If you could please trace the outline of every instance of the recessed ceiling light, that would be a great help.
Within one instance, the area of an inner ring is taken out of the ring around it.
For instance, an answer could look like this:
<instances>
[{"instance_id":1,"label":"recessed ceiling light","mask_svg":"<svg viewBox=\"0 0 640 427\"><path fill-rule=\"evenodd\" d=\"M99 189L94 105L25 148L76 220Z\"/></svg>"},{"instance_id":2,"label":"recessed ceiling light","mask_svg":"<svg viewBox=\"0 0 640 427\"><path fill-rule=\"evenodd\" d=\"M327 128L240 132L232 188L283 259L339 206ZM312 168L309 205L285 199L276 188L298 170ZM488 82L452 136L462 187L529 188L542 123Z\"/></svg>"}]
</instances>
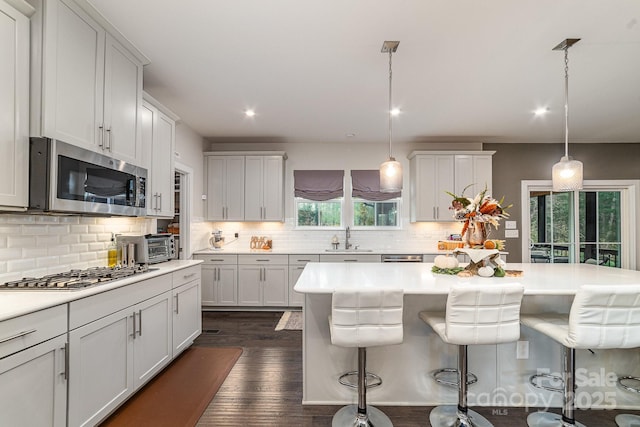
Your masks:
<instances>
[{"instance_id":1,"label":"recessed ceiling light","mask_svg":"<svg viewBox=\"0 0 640 427\"><path fill-rule=\"evenodd\" d=\"M390 112L391 115L394 116L398 116L401 112L402 111L398 108L393 108Z\"/></svg>"},{"instance_id":2,"label":"recessed ceiling light","mask_svg":"<svg viewBox=\"0 0 640 427\"><path fill-rule=\"evenodd\" d=\"M538 116L542 116L549 112L549 108L547 107L541 107L534 110L534 115Z\"/></svg>"},{"instance_id":3,"label":"recessed ceiling light","mask_svg":"<svg viewBox=\"0 0 640 427\"><path fill-rule=\"evenodd\" d=\"M254 117L255 115L255 111L252 109L249 109L245 110L245 115L248 117Z\"/></svg>"}]
</instances>

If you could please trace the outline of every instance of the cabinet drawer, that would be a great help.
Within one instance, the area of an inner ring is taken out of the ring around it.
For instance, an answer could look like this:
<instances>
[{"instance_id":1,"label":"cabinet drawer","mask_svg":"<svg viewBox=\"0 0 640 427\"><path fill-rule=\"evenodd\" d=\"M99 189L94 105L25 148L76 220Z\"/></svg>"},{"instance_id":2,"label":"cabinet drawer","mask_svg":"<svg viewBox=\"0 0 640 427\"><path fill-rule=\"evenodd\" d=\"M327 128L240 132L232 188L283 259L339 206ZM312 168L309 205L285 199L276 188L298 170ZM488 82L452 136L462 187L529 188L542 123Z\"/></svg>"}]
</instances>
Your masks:
<instances>
[{"instance_id":1,"label":"cabinet drawer","mask_svg":"<svg viewBox=\"0 0 640 427\"><path fill-rule=\"evenodd\" d=\"M317 254L302 254L300 255L289 255L288 258L289 265L304 265L309 262L319 262L319 255Z\"/></svg>"},{"instance_id":2,"label":"cabinet drawer","mask_svg":"<svg viewBox=\"0 0 640 427\"><path fill-rule=\"evenodd\" d=\"M171 290L172 286L172 278L170 274L165 274L95 295L74 301L69 304L69 330L71 330L131 306L160 294Z\"/></svg>"},{"instance_id":3,"label":"cabinet drawer","mask_svg":"<svg viewBox=\"0 0 640 427\"><path fill-rule=\"evenodd\" d=\"M0 358L1 358L50 339L67 332L67 304L61 305L42 310L18 317L0 322Z\"/></svg>"},{"instance_id":4,"label":"cabinet drawer","mask_svg":"<svg viewBox=\"0 0 640 427\"><path fill-rule=\"evenodd\" d=\"M173 277L173 288L179 287L184 284L201 278L201 267L202 266L198 265L176 271L172 273Z\"/></svg>"},{"instance_id":5,"label":"cabinet drawer","mask_svg":"<svg viewBox=\"0 0 640 427\"><path fill-rule=\"evenodd\" d=\"M257 254L252 254L250 255L238 255L238 264L249 265L256 265L275 264L288 265L288 255Z\"/></svg>"},{"instance_id":6,"label":"cabinet drawer","mask_svg":"<svg viewBox=\"0 0 640 427\"><path fill-rule=\"evenodd\" d=\"M372 254L324 254L320 256L320 262L381 262L381 256Z\"/></svg>"},{"instance_id":7,"label":"cabinet drawer","mask_svg":"<svg viewBox=\"0 0 640 427\"><path fill-rule=\"evenodd\" d=\"M202 260L204 265L217 265L224 264L233 265L237 264L238 260L238 256L234 254L235 255L223 254L199 254L197 255L193 255L193 259L198 260Z\"/></svg>"}]
</instances>

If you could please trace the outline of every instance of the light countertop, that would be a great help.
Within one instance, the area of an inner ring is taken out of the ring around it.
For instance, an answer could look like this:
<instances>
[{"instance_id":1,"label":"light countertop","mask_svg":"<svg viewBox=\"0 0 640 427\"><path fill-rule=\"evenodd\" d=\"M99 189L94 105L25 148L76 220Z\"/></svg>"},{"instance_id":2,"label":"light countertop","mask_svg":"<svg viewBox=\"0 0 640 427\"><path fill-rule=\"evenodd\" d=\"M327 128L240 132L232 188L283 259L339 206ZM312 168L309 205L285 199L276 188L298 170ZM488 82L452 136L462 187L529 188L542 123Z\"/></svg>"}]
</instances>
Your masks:
<instances>
[{"instance_id":1,"label":"light countertop","mask_svg":"<svg viewBox=\"0 0 640 427\"><path fill-rule=\"evenodd\" d=\"M388 287L393 284L404 289L406 294L448 294L450 287L457 283L480 283L488 285L509 282L523 283L526 295L574 295L580 286L586 284L604 284L619 285L640 283L640 271L628 270L585 264L565 264L537 263L528 264L507 263L506 270L523 270L522 277L487 278L476 276L468 278L432 273L433 263L308 263L303 271L294 288L296 292L313 294L332 293L334 289L350 287L367 288Z\"/></svg>"},{"instance_id":2,"label":"light countertop","mask_svg":"<svg viewBox=\"0 0 640 427\"><path fill-rule=\"evenodd\" d=\"M200 264L203 261L195 260L175 260L151 265L149 271L84 289L74 290L32 290L28 291L6 290L0 290L0 321L26 314L97 294L124 286L132 285L140 281L166 274L188 267Z\"/></svg>"}]
</instances>

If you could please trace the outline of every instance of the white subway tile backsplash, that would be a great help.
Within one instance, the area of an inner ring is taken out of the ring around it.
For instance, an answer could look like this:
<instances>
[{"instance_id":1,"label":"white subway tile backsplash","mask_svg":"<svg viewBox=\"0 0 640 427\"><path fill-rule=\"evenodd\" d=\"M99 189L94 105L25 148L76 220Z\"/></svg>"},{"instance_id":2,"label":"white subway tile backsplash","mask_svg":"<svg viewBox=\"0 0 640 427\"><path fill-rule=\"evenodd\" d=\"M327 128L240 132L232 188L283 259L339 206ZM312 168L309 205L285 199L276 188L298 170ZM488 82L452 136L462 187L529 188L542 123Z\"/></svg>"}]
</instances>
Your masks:
<instances>
[{"instance_id":1,"label":"white subway tile backsplash","mask_svg":"<svg viewBox=\"0 0 640 427\"><path fill-rule=\"evenodd\" d=\"M104 233L104 226L102 225L97 225L93 224L88 226L88 232L93 234Z\"/></svg>"},{"instance_id":2,"label":"white subway tile backsplash","mask_svg":"<svg viewBox=\"0 0 640 427\"><path fill-rule=\"evenodd\" d=\"M80 255L80 261L90 262L91 261L95 261L99 259L98 257L98 253L92 252L86 252L78 254ZM95 264L98 265L105 265L107 260L106 259L106 251L102 251L103 253L101 258L102 262L99 264Z\"/></svg>"},{"instance_id":3,"label":"white subway tile backsplash","mask_svg":"<svg viewBox=\"0 0 640 427\"><path fill-rule=\"evenodd\" d=\"M48 234L51 235L62 235L69 234L70 229L68 224L63 224L61 225L49 225L48 228Z\"/></svg>"},{"instance_id":4,"label":"white subway tile backsplash","mask_svg":"<svg viewBox=\"0 0 640 427\"><path fill-rule=\"evenodd\" d=\"M0 260L17 260L22 258L22 248L17 247L19 248L0 248Z\"/></svg>"},{"instance_id":5,"label":"white subway tile backsplash","mask_svg":"<svg viewBox=\"0 0 640 427\"><path fill-rule=\"evenodd\" d=\"M36 216L35 218L35 222L37 223L52 224L56 224L60 222L60 217L52 215L44 215L40 216Z\"/></svg>"},{"instance_id":6,"label":"white subway tile backsplash","mask_svg":"<svg viewBox=\"0 0 640 427\"><path fill-rule=\"evenodd\" d=\"M76 244L70 245L71 252L80 253L84 253L89 251L89 245L86 243L80 243Z\"/></svg>"},{"instance_id":7,"label":"white subway tile backsplash","mask_svg":"<svg viewBox=\"0 0 640 427\"><path fill-rule=\"evenodd\" d=\"M44 257L48 255L48 251L46 246L41 246L43 247L38 247L28 248L26 247L22 249L21 259L39 259L40 257Z\"/></svg>"},{"instance_id":8,"label":"white subway tile backsplash","mask_svg":"<svg viewBox=\"0 0 640 427\"><path fill-rule=\"evenodd\" d=\"M32 248L36 247L36 236L28 236L16 235L14 236L9 236L7 240L7 247L12 248Z\"/></svg>"},{"instance_id":9,"label":"white subway tile backsplash","mask_svg":"<svg viewBox=\"0 0 640 427\"><path fill-rule=\"evenodd\" d=\"M71 233L80 234L84 234L88 233L88 226L83 224L84 225L71 225L70 230Z\"/></svg>"},{"instance_id":10,"label":"white subway tile backsplash","mask_svg":"<svg viewBox=\"0 0 640 427\"><path fill-rule=\"evenodd\" d=\"M86 243L95 242L98 240L98 236L97 236L94 234L87 233L85 234L80 234L79 237L80 238L80 242Z\"/></svg>"},{"instance_id":11,"label":"white subway tile backsplash","mask_svg":"<svg viewBox=\"0 0 640 427\"><path fill-rule=\"evenodd\" d=\"M67 253L69 254L61 255L59 258L60 264L76 264L76 263L80 262L80 257L78 253ZM60 272L69 270L69 268L65 268L63 269L55 272Z\"/></svg>"},{"instance_id":12,"label":"white subway tile backsplash","mask_svg":"<svg viewBox=\"0 0 640 427\"><path fill-rule=\"evenodd\" d=\"M35 216L27 215L2 215L3 219L2 223L3 222L6 222L8 224L33 224L37 221Z\"/></svg>"},{"instance_id":13,"label":"white subway tile backsplash","mask_svg":"<svg viewBox=\"0 0 640 427\"><path fill-rule=\"evenodd\" d=\"M30 258L28 259L15 259L7 261L7 271L12 272L29 271L34 269L36 263L36 259Z\"/></svg>"},{"instance_id":14,"label":"white subway tile backsplash","mask_svg":"<svg viewBox=\"0 0 640 427\"><path fill-rule=\"evenodd\" d=\"M57 256L49 256L47 257L41 257L37 258L37 262L36 263L37 267L44 268L56 266L59 264L59 257Z\"/></svg>"},{"instance_id":15,"label":"white subway tile backsplash","mask_svg":"<svg viewBox=\"0 0 640 427\"><path fill-rule=\"evenodd\" d=\"M70 245L72 244L79 243L80 239L78 234L68 234L60 236L59 242L62 244L66 244Z\"/></svg>"},{"instance_id":16,"label":"white subway tile backsplash","mask_svg":"<svg viewBox=\"0 0 640 427\"><path fill-rule=\"evenodd\" d=\"M106 248L108 244L109 243L101 242L95 242L93 243L89 243L88 247L89 251L95 252L96 251L104 251Z\"/></svg>"}]
</instances>

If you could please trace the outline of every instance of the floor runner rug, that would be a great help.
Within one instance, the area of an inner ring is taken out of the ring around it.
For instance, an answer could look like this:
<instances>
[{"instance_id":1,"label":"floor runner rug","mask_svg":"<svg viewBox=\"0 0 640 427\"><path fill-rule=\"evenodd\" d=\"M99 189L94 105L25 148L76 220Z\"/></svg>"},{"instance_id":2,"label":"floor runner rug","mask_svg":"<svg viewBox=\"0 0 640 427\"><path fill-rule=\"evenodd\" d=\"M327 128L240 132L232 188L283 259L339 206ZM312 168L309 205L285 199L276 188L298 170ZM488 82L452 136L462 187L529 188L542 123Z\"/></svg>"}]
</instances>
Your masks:
<instances>
[{"instance_id":1,"label":"floor runner rug","mask_svg":"<svg viewBox=\"0 0 640 427\"><path fill-rule=\"evenodd\" d=\"M121 407L101 424L101 427L139 427L143 426L170 427L195 426L201 416L242 353L242 348L190 347L159 374L133 396Z\"/></svg>"}]
</instances>

